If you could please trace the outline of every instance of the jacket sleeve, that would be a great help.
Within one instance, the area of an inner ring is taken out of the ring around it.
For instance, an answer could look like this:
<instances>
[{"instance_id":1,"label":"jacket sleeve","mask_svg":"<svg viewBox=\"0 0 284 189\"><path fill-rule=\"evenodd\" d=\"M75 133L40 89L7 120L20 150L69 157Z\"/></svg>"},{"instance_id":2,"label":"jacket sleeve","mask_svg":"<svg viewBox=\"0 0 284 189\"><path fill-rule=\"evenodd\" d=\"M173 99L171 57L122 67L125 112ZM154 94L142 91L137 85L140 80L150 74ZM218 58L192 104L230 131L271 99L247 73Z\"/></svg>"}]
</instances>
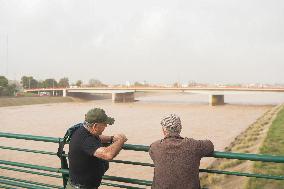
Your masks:
<instances>
[{"instance_id":1,"label":"jacket sleeve","mask_svg":"<svg viewBox=\"0 0 284 189\"><path fill-rule=\"evenodd\" d=\"M154 157L153 152L152 145L151 143L148 153L149 151L149 154L152 160L154 161Z\"/></svg>"},{"instance_id":2,"label":"jacket sleeve","mask_svg":"<svg viewBox=\"0 0 284 189\"><path fill-rule=\"evenodd\" d=\"M214 150L214 146L212 142L209 140L197 140L197 148L201 157L208 156L212 154L213 154Z\"/></svg>"}]
</instances>

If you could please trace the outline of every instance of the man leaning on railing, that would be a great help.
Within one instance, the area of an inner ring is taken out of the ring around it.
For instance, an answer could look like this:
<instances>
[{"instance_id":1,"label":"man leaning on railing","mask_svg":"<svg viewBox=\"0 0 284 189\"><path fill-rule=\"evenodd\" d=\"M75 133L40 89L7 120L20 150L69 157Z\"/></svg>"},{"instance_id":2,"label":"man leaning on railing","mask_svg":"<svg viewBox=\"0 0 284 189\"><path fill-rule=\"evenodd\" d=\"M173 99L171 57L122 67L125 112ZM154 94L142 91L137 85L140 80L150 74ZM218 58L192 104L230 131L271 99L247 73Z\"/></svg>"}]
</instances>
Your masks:
<instances>
[{"instance_id":1,"label":"man leaning on railing","mask_svg":"<svg viewBox=\"0 0 284 189\"><path fill-rule=\"evenodd\" d=\"M202 157L207 156L212 154L214 150L214 146L211 141L207 140L197 140L190 138L184 138L180 136L180 134L182 127L180 118L176 115L172 114L162 119L161 123L164 136L164 139L159 140L151 144L149 151L149 153L154 163L154 176L153 180L152 189L196 189L200 188L199 171L200 161Z\"/></svg>"},{"instance_id":2,"label":"man leaning on railing","mask_svg":"<svg viewBox=\"0 0 284 189\"><path fill-rule=\"evenodd\" d=\"M85 116L83 127L78 128L72 136L69 146L69 153L68 155L70 168L69 170L70 176L66 189L95 189L99 187L101 183L102 177L108 169L109 165L108 161L113 159L120 151L123 145L127 140L126 136L124 134L120 134L112 136L106 136L102 135L103 132L108 125L112 125L114 123L114 119L106 115L104 110L99 108L96 108L89 110ZM111 143L111 145L104 147L102 143Z\"/></svg>"}]
</instances>

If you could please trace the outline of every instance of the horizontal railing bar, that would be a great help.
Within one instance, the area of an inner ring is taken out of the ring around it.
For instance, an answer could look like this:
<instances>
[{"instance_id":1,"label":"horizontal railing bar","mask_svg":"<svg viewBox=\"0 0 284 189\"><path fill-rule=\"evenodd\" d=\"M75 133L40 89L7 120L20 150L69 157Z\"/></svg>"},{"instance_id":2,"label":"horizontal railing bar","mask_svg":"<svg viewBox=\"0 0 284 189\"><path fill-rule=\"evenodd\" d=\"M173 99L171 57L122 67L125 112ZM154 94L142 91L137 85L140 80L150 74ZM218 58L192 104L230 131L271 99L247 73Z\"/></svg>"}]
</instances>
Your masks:
<instances>
[{"instance_id":1,"label":"horizontal railing bar","mask_svg":"<svg viewBox=\"0 0 284 189\"><path fill-rule=\"evenodd\" d=\"M283 163L282 161L283 161L281 155L280 157L268 155L248 154L235 153L221 152L215 152L214 155L214 157L224 158L231 159L248 160L257 161L261 161L265 162L266 161L270 162ZM53 152L43 151L33 150L20 148L16 148L4 146L0 146L0 149L5 149L12 150L29 152L36 153L52 155L57 155L57 154ZM149 166L153 167L153 164L148 163L144 163L128 161L117 160L113 160L113 162L120 163L128 164L145 166ZM67 157L67 154L64 154L65 157ZM130 148L129 144L128 147L129 148ZM136 147L137 149L137 145L135 145Z\"/></svg>"},{"instance_id":2,"label":"horizontal railing bar","mask_svg":"<svg viewBox=\"0 0 284 189\"><path fill-rule=\"evenodd\" d=\"M0 146L0 149L12 150L16 151L20 151L29 152L43 154L53 155L57 155L56 153L52 152L45 151L33 150L21 148L17 148L4 146Z\"/></svg>"},{"instance_id":3,"label":"horizontal railing bar","mask_svg":"<svg viewBox=\"0 0 284 189\"><path fill-rule=\"evenodd\" d=\"M0 146L1 149L6 149L11 150L22 151L35 153L46 154L52 155L56 155L56 153L52 152L43 151L33 150L18 148L8 147L4 146ZM135 165L146 166L154 167L154 165L150 163L145 163L129 161L119 160L112 160L111 162L127 164ZM244 154L240 154L238 155L242 158L246 158L242 156ZM67 156L67 154L63 154L66 156ZM220 153L221 152L216 152L218 153ZM221 155L219 154L220 156L221 158ZM274 161L276 161L275 158ZM255 157L258 158L260 157Z\"/></svg>"},{"instance_id":4,"label":"horizontal railing bar","mask_svg":"<svg viewBox=\"0 0 284 189\"><path fill-rule=\"evenodd\" d=\"M154 164L149 163L135 162L131 161L117 160L112 160L109 162L120 163L125 164L138 165L143 166L154 167Z\"/></svg>"},{"instance_id":5,"label":"horizontal railing bar","mask_svg":"<svg viewBox=\"0 0 284 189\"><path fill-rule=\"evenodd\" d=\"M52 152L45 151L33 150L21 148L16 148L4 146L0 146L0 149L4 149L17 151L21 151L35 153L44 154L53 155L57 155L56 153ZM112 160L111 162L127 164L135 165L146 166L154 167L154 165L150 163L135 162L131 161L116 160ZM68 155L67 154L63 154L63 156L68 157Z\"/></svg>"},{"instance_id":6,"label":"horizontal railing bar","mask_svg":"<svg viewBox=\"0 0 284 189\"><path fill-rule=\"evenodd\" d=\"M22 163L16 162L7 161L3 160L0 160L0 164L3 164L8 165L21 167L33 169L48 171L53 172L67 174L69 174L69 170L65 169L55 168L50 167L42 166L35 165ZM103 179L108 180L121 182L125 182L133 184L144 185L150 186L152 185L148 185L152 183L151 181L147 181L143 180L128 178L112 176L105 175L103 178Z\"/></svg>"},{"instance_id":7,"label":"horizontal railing bar","mask_svg":"<svg viewBox=\"0 0 284 189\"><path fill-rule=\"evenodd\" d=\"M0 188L7 189L15 189L15 188L7 186L8 185L1 185L0 183Z\"/></svg>"},{"instance_id":8,"label":"horizontal railing bar","mask_svg":"<svg viewBox=\"0 0 284 189\"><path fill-rule=\"evenodd\" d=\"M56 153L52 152L43 151L33 150L21 148L16 148L4 146L0 146L0 149L5 149L10 150L21 151L35 153L45 154L52 155L57 155ZM110 162L118 163L127 164L136 165L145 166L154 167L154 164L149 163L135 162L131 161L117 160L113 160ZM63 154L66 156L67 158L67 154Z\"/></svg>"},{"instance_id":9,"label":"horizontal railing bar","mask_svg":"<svg viewBox=\"0 0 284 189\"><path fill-rule=\"evenodd\" d=\"M0 137L10 138L19 139L29 140L38 141L46 142L59 143L60 138L49 137L39 136L30 135L18 134L8 133L0 132Z\"/></svg>"},{"instance_id":10,"label":"horizontal railing bar","mask_svg":"<svg viewBox=\"0 0 284 189\"><path fill-rule=\"evenodd\" d=\"M225 152L221 152L215 151L213 155L209 157L221 158L232 159L246 160L255 161L269 162L280 163L284 163L284 156L279 156L259 154L251 154L239 153Z\"/></svg>"},{"instance_id":11,"label":"horizontal railing bar","mask_svg":"<svg viewBox=\"0 0 284 189\"><path fill-rule=\"evenodd\" d=\"M45 173L39 172L28 170L23 169L19 169L11 167L0 166L0 169L10 170L13 171L22 172L26 173L39 175L44 176L58 178L60 178L61 180L62 176L58 175Z\"/></svg>"},{"instance_id":12,"label":"horizontal railing bar","mask_svg":"<svg viewBox=\"0 0 284 189\"><path fill-rule=\"evenodd\" d=\"M221 152L215 151L210 157L221 158L232 159L247 160L256 161L271 162L280 163L284 163L284 156L275 156L271 155L255 154L235 153L229 152ZM59 138L48 137L38 136L28 135L18 134L6 133L0 132L0 137L13 138L18 139L33 140L37 141L50 142L57 143L63 139ZM146 152L149 150L149 146L140 145L124 144L123 149L127 150L142 151Z\"/></svg>"},{"instance_id":13,"label":"horizontal railing bar","mask_svg":"<svg viewBox=\"0 0 284 189\"><path fill-rule=\"evenodd\" d=\"M0 160L0 164L9 165L14 166L27 168L39 170L47 171L51 172L62 173L60 170L60 168L55 168L43 166L28 164L18 162L14 162L2 160Z\"/></svg>"},{"instance_id":14,"label":"horizontal railing bar","mask_svg":"<svg viewBox=\"0 0 284 189\"><path fill-rule=\"evenodd\" d=\"M210 173L221 174L229 175L242 176L250 177L261 178L267 179L280 180L284 180L284 176L271 175L261 174L250 173L238 172L223 171L217 170L200 169L199 171L202 172Z\"/></svg>"},{"instance_id":15,"label":"horizontal railing bar","mask_svg":"<svg viewBox=\"0 0 284 189\"><path fill-rule=\"evenodd\" d=\"M284 156L265 155L263 154L250 154L242 153L224 152L214 151L214 153L208 157L220 158L233 159L245 160L256 161L269 162L280 163L284 163ZM139 151L143 151L148 152L149 148L148 146L126 144L125 146L124 144L124 149L131 150Z\"/></svg>"},{"instance_id":16,"label":"horizontal railing bar","mask_svg":"<svg viewBox=\"0 0 284 189\"><path fill-rule=\"evenodd\" d=\"M121 177L111 176L106 175L102 177L104 178L102 179L108 180L122 182L134 184L143 185L150 186L152 185L152 181L142 180L138 179L128 178Z\"/></svg>"},{"instance_id":17,"label":"horizontal railing bar","mask_svg":"<svg viewBox=\"0 0 284 189\"><path fill-rule=\"evenodd\" d=\"M0 179L10 180L29 184L37 185L45 187L55 188L59 188L60 189L64 187L60 186L53 185L42 183L31 181L25 180L14 178L3 176L0 175Z\"/></svg>"},{"instance_id":18,"label":"horizontal railing bar","mask_svg":"<svg viewBox=\"0 0 284 189\"><path fill-rule=\"evenodd\" d=\"M254 177L259 178L263 178L279 180L284 180L283 176L266 175L262 174L244 173L236 172L222 171L218 170L214 170L200 169L200 172L214 173L219 174L223 174L241 176ZM66 174L70 174L68 170L53 168L40 166L27 164L15 162L12 162L0 160L0 163L14 166L18 166L22 167L35 169L48 171ZM128 182L128 183L145 185L149 186L151 185L151 181L147 181L135 179L130 179L134 182L129 182L129 179L129 178L118 177L112 176L107 176L107 175L103 177L105 178L103 179L108 180L123 182Z\"/></svg>"},{"instance_id":19,"label":"horizontal railing bar","mask_svg":"<svg viewBox=\"0 0 284 189\"><path fill-rule=\"evenodd\" d=\"M35 189L48 189L47 187L43 187L27 184L21 183L13 181L3 180L0 179L0 183L13 186L16 186L24 188Z\"/></svg>"},{"instance_id":20,"label":"horizontal railing bar","mask_svg":"<svg viewBox=\"0 0 284 189\"><path fill-rule=\"evenodd\" d=\"M129 186L116 184L114 183L108 183L102 182L101 185L110 186L119 187L120 188L135 189L144 189L144 188Z\"/></svg>"},{"instance_id":21,"label":"horizontal railing bar","mask_svg":"<svg viewBox=\"0 0 284 189\"><path fill-rule=\"evenodd\" d=\"M43 151L33 150L20 148L16 148L4 146L0 146L0 149L5 149L10 150L21 151L35 153L44 154L53 155L57 155L57 154L53 152ZM145 166L154 167L154 165L150 163L135 162L131 161L117 160L112 160L111 162L127 164L136 165ZM63 156L68 157L68 155L67 154L63 154Z\"/></svg>"},{"instance_id":22,"label":"horizontal railing bar","mask_svg":"<svg viewBox=\"0 0 284 189\"><path fill-rule=\"evenodd\" d=\"M147 152L149 151L149 146L141 145L126 144L124 144L123 149L126 150L140 151Z\"/></svg>"}]
</instances>

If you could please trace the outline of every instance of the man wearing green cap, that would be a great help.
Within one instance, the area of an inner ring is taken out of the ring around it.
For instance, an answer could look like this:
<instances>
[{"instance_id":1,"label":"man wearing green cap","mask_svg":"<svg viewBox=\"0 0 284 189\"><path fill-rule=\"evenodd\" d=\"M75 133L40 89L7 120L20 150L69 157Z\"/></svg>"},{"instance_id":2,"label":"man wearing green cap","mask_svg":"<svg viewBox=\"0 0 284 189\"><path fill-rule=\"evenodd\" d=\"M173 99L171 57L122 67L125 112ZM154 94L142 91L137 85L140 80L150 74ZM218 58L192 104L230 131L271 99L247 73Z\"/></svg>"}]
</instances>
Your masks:
<instances>
[{"instance_id":1,"label":"man wearing green cap","mask_svg":"<svg viewBox=\"0 0 284 189\"><path fill-rule=\"evenodd\" d=\"M109 165L108 161L113 159L120 151L123 145L127 140L126 136L123 134L119 134L112 136L106 136L102 135L103 132L107 125L111 125L115 122L114 118L108 117L103 109L97 108L89 110L85 116L85 120L82 127L78 128L72 136L69 146L69 153L68 155L70 168L69 169L69 180L66 188L69 189L79 188L82 189L95 189L99 187L101 183L102 177L108 169ZM112 143L108 146L104 148L103 143Z\"/></svg>"}]
</instances>

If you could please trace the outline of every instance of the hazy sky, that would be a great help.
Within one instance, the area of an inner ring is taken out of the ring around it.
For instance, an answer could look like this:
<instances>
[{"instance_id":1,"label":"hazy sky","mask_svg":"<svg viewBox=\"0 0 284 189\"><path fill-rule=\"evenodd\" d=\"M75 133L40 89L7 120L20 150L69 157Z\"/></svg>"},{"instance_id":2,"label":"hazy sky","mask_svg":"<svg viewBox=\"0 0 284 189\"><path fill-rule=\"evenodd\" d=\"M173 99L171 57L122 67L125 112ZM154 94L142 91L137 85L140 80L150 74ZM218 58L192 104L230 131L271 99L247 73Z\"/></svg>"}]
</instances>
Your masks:
<instances>
[{"instance_id":1,"label":"hazy sky","mask_svg":"<svg viewBox=\"0 0 284 189\"><path fill-rule=\"evenodd\" d=\"M0 0L0 75L6 75L10 79L19 79L24 75L31 75L39 79L68 77L71 82L81 79L86 83L92 78L111 84L139 81L146 81L152 83L172 83L178 81L185 83L191 80L199 82L219 83L249 83L253 82L268 83L284 83L284 0L145 0L97 0Z\"/></svg>"}]
</instances>

